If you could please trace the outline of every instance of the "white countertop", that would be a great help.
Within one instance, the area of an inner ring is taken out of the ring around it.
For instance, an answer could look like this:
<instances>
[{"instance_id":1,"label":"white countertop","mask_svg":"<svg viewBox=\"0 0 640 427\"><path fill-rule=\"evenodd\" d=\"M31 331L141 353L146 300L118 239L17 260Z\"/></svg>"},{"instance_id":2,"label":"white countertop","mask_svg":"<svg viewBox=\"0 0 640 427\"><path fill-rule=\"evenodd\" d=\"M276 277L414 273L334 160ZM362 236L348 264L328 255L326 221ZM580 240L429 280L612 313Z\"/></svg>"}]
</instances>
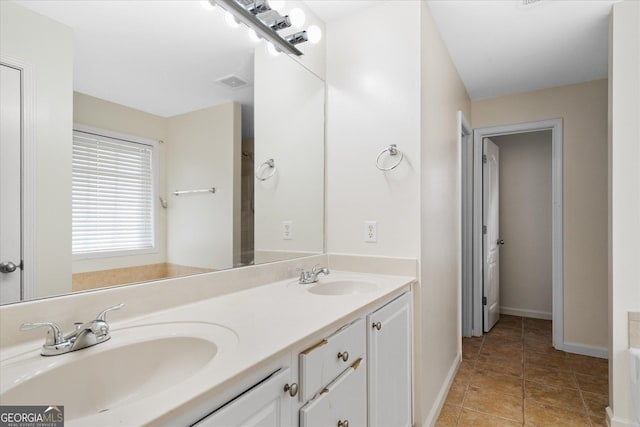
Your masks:
<instances>
[{"instance_id":1,"label":"white countertop","mask_svg":"<svg viewBox=\"0 0 640 427\"><path fill-rule=\"evenodd\" d=\"M121 322L111 322L112 339L97 346L64 355L45 358L59 364L64 363L66 358L83 357L83 352L100 352L117 345L118 333L134 326L162 323L197 322L219 325L232 331L238 342L223 346L212 360L196 374L168 388L141 398L131 398L108 411L84 418L67 419L66 426L92 426L141 425L161 423L169 423L172 416L188 409L190 402L197 398L213 397L225 392L238 377L269 359L273 358L330 326L339 326L353 316L368 311L392 295L408 287L416 278L401 276L394 276L332 271L330 276L320 276L320 282L350 280L373 284L373 291L346 295L317 295L306 290L307 285L299 285L296 279L289 279L169 309ZM2 360L19 357L42 360L39 351L42 341L26 343L3 349L1 356ZM0 391L4 392L11 387L11 376L7 375L6 366L4 362ZM80 377L69 379L78 387L89 387ZM71 404L66 403L65 409L70 408ZM112 320L118 317L113 313Z\"/></svg>"}]
</instances>

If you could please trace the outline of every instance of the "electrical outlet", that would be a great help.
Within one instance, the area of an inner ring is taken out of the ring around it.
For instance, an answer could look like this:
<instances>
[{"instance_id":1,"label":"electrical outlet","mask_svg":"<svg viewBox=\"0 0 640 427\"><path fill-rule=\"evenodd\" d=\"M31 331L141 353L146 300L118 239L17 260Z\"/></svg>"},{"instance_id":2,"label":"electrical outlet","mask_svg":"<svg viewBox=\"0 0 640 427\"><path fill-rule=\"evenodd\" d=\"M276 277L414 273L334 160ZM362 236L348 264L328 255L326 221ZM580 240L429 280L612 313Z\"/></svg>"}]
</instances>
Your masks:
<instances>
[{"instance_id":1,"label":"electrical outlet","mask_svg":"<svg viewBox=\"0 0 640 427\"><path fill-rule=\"evenodd\" d=\"M365 221L364 226L364 240L365 242L376 243L377 241L377 222L375 221Z\"/></svg>"},{"instance_id":2,"label":"electrical outlet","mask_svg":"<svg viewBox=\"0 0 640 427\"><path fill-rule=\"evenodd\" d=\"M282 236L283 240L292 240L293 236L292 221L283 221L282 224Z\"/></svg>"}]
</instances>

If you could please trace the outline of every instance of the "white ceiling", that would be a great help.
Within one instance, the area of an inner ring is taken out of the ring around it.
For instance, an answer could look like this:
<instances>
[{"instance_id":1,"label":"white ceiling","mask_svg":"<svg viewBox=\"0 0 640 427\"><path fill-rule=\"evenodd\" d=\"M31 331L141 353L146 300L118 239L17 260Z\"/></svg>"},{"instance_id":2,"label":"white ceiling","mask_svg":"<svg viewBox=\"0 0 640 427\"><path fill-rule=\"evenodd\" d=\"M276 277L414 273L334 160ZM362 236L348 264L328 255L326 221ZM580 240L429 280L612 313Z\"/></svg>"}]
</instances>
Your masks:
<instances>
[{"instance_id":1,"label":"white ceiling","mask_svg":"<svg viewBox=\"0 0 640 427\"><path fill-rule=\"evenodd\" d=\"M253 51L255 44L248 39L246 30L241 28L231 29L225 22L220 8L205 9L199 1L55 1L15 0L20 4L73 28L74 42L74 90L164 117L168 117L231 101L243 103L243 129L252 134L253 118ZM233 73L251 84L247 87L235 90L221 85L215 80Z\"/></svg>"},{"instance_id":2,"label":"white ceiling","mask_svg":"<svg viewBox=\"0 0 640 427\"><path fill-rule=\"evenodd\" d=\"M471 98L479 99L588 81L607 77L608 15L612 4L620 0L544 0L525 7L522 0L427 0L428 4L440 32ZM380 3L380 0L307 0L307 4L327 23L352 15L361 9Z\"/></svg>"},{"instance_id":3,"label":"white ceiling","mask_svg":"<svg viewBox=\"0 0 640 427\"><path fill-rule=\"evenodd\" d=\"M333 22L347 17L361 10L382 2L379 0L306 0L305 3L313 10L316 15L326 23Z\"/></svg>"},{"instance_id":4,"label":"white ceiling","mask_svg":"<svg viewBox=\"0 0 640 427\"><path fill-rule=\"evenodd\" d=\"M253 45L242 28L231 29L226 25L220 8L205 10L199 1L81 1L15 0L20 4L69 26L74 29L74 90L166 117L234 100L243 104L245 117L252 118L253 86L234 90L222 86L215 80L234 73L249 83L253 82ZM520 0L428 0L433 16L471 98L478 99L598 79L607 77L607 16L614 0L545 0L526 8ZM377 5L382 0L306 0L307 5L327 23L346 18L362 9ZM253 126L247 119L245 125Z\"/></svg>"},{"instance_id":5,"label":"white ceiling","mask_svg":"<svg viewBox=\"0 0 640 427\"><path fill-rule=\"evenodd\" d=\"M608 15L614 0L544 0L529 6L522 6L522 0L428 0L429 5L439 30L471 98L480 99L606 78L608 70Z\"/></svg>"}]
</instances>

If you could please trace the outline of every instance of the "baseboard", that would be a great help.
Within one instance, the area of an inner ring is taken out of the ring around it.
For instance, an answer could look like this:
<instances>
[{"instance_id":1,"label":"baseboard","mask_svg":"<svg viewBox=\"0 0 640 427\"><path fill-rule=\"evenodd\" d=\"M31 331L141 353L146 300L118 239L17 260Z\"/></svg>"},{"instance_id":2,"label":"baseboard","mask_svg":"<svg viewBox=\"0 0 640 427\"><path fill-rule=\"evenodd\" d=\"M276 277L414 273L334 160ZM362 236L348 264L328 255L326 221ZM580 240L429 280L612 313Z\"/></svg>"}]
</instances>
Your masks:
<instances>
[{"instance_id":1,"label":"baseboard","mask_svg":"<svg viewBox=\"0 0 640 427\"><path fill-rule=\"evenodd\" d=\"M608 357L608 349L604 348L597 347L587 346L580 344L565 342L560 350L562 350L566 352L579 354L589 356L607 359Z\"/></svg>"},{"instance_id":2,"label":"baseboard","mask_svg":"<svg viewBox=\"0 0 640 427\"><path fill-rule=\"evenodd\" d=\"M545 312L534 310L522 309L510 307L506 307L500 306L500 314L539 319L552 320L552 312Z\"/></svg>"},{"instance_id":3,"label":"baseboard","mask_svg":"<svg viewBox=\"0 0 640 427\"><path fill-rule=\"evenodd\" d=\"M459 366L462 360L461 354L458 354L455 359L439 392L433 405L422 424L424 426L434 426L437 420L445 401L450 388L455 378Z\"/></svg>"},{"instance_id":4,"label":"baseboard","mask_svg":"<svg viewBox=\"0 0 640 427\"><path fill-rule=\"evenodd\" d=\"M610 405L606 409L606 422L608 427L640 427L640 424L634 422L630 420L622 419L618 417L614 417Z\"/></svg>"}]
</instances>

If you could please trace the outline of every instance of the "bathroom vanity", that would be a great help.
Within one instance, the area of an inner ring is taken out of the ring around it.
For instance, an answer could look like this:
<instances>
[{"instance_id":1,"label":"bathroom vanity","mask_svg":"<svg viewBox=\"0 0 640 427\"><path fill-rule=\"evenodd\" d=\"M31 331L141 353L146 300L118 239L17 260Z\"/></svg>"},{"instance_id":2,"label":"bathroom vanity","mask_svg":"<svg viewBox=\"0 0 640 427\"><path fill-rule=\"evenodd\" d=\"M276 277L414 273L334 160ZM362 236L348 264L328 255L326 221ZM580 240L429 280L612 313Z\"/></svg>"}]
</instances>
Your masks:
<instances>
[{"instance_id":1,"label":"bathroom vanity","mask_svg":"<svg viewBox=\"0 0 640 427\"><path fill-rule=\"evenodd\" d=\"M93 347L57 356L45 357L40 355L41 338L1 348L0 404L14 404L37 400L65 406L66 425L162 425L229 426L253 424L280 426L410 426L412 422L412 277L332 271L316 283L300 284L296 278L288 278L187 304L166 307L118 322L116 312L111 317L111 339ZM127 288L122 288L122 302L127 304ZM73 381L61 381L70 375L77 375Z\"/></svg>"},{"instance_id":2,"label":"bathroom vanity","mask_svg":"<svg viewBox=\"0 0 640 427\"><path fill-rule=\"evenodd\" d=\"M195 425L199 427L256 424L260 425L313 427L318 426L411 426L411 294L409 290L399 296L395 295L374 311L361 315L311 346L301 350L296 349L291 352L289 364L286 357L281 361L283 366L237 396L230 394L226 396L228 402Z\"/></svg>"}]
</instances>

